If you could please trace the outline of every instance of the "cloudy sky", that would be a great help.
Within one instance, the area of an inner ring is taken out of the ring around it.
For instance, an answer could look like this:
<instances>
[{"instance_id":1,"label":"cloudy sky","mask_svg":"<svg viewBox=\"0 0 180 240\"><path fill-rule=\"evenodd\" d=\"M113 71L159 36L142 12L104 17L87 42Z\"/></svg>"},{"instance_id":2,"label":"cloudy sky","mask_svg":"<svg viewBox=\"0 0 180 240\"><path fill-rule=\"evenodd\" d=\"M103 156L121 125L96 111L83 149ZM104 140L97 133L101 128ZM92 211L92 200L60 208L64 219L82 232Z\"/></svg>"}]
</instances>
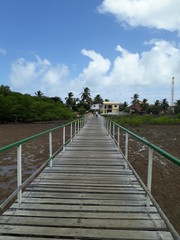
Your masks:
<instances>
[{"instance_id":1,"label":"cloudy sky","mask_svg":"<svg viewBox=\"0 0 180 240\"><path fill-rule=\"evenodd\" d=\"M157 99L161 100L165 98L171 103L171 77L175 76L175 100L180 99L180 7L179 0L56 0L0 0L0 84L7 85L13 90L34 95L37 90L41 90L46 96L58 96L64 99L71 90L75 97L79 97L85 86L90 88L92 98L99 93L103 98L107 98L112 101L125 102L131 103L131 97L136 93L140 94L140 99L147 98L151 104Z\"/></svg>"}]
</instances>

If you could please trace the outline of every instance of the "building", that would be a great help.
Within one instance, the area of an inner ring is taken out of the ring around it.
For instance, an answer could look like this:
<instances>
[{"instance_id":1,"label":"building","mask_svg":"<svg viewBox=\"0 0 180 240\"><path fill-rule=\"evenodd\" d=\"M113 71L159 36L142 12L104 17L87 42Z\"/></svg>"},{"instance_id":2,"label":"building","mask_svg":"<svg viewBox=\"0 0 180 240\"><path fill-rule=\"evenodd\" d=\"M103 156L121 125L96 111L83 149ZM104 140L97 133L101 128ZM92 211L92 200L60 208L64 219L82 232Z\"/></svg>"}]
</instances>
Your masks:
<instances>
[{"instance_id":1,"label":"building","mask_svg":"<svg viewBox=\"0 0 180 240\"><path fill-rule=\"evenodd\" d=\"M98 111L100 114L102 112L103 106L102 104L94 104L91 106L91 110L96 111Z\"/></svg>"},{"instance_id":2,"label":"building","mask_svg":"<svg viewBox=\"0 0 180 240\"><path fill-rule=\"evenodd\" d=\"M103 105L103 114L119 114L119 107L120 103L114 102L104 102Z\"/></svg>"}]
</instances>

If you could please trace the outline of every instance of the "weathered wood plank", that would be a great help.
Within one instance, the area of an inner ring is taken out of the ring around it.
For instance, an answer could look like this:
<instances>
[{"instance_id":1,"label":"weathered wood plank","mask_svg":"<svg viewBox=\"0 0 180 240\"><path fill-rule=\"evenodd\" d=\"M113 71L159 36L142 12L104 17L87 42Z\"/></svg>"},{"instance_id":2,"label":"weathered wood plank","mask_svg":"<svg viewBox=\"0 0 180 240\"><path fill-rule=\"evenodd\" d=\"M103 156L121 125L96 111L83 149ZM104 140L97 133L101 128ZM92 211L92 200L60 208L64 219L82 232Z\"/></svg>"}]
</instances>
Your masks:
<instances>
[{"instance_id":1,"label":"weathered wood plank","mask_svg":"<svg viewBox=\"0 0 180 240\"><path fill-rule=\"evenodd\" d=\"M39 217L49 217L60 218L58 217L67 218L78 218L95 219L121 219L133 219L150 220L148 219L156 220L160 220L161 218L159 214L157 213L146 213L148 212L142 213L132 213L128 212L119 214L120 213L115 212L111 213L103 212L74 212L76 211L67 212L65 211L57 212L46 210L48 211L42 211L36 210L38 211L28 210L24 210L16 209L18 210L9 209L2 215L6 216L4 215L12 216L10 215L16 216L20 216Z\"/></svg>"},{"instance_id":2,"label":"weathered wood plank","mask_svg":"<svg viewBox=\"0 0 180 240\"><path fill-rule=\"evenodd\" d=\"M150 240L148 239L155 240L163 239L167 240L171 240L173 239L170 233L162 231L148 231L130 230L132 231L122 230L95 229L91 229L85 228L87 229L79 228L63 228L49 227L45 226L45 227L22 226L4 225L2 228L0 225L0 229L1 233L5 233L14 234L35 236L39 236L37 237L43 236L64 237L87 238L92 239L90 238L111 239L133 239Z\"/></svg>"},{"instance_id":3,"label":"weathered wood plank","mask_svg":"<svg viewBox=\"0 0 180 240\"><path fill-rule=\"evenodd\" d=\"M164 230L167 228L166 227L163 220L149 220L142 219L144 220L138 219L140 220L134 219L116 219L116 221L113 220L115 219L85 219L81 217L82 218L61 218L63 217L55 218L43 218L43 222L42 223L42 218L38 217L27 217L23 216L23 217L16 216L12 215L14 216L2 216L0 220L0 224L6 224L11 225L36 226L42 226L65 227L69 227L76 228L74 227L87 228L109 229L129 229L133 230L137 229L142 230L156 230L157 228L160 230Z\"/></svg>"}]
</instances>

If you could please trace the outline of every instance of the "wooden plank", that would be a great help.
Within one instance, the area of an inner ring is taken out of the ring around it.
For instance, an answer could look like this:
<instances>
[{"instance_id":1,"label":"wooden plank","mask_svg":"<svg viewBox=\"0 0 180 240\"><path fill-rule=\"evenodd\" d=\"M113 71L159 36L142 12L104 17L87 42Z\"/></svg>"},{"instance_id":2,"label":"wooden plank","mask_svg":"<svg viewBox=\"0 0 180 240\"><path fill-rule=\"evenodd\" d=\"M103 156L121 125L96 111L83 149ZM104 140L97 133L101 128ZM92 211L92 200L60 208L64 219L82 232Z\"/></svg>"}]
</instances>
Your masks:
<instances>
[{"instance_id":1,"label":"wooden plank","mask_svg":"<svg viewBox=\"0 0 180 240\"><path fill-rule=\"evenodd\" d=\"M24 197L30 197L28 196L43 198L63 198L82 199L106 199L110 200L112 199L131 200L146 200L145 194L114 194L100 193L102 194L82 193L73 193L51 192L31 192L25 191L23 194Z\"/></svg>"},{"instance_id":2,"label":"wooden plank","mask_svg":"<svg viewBox=\"0 0 180 240\"><path fill-rule=\"evenodd\" d=\"M146 220L150 219L155 220L161 219L160 215L157 213L146 213L148 212L142 213L132 213L128 212L119 214L120 213L114 212L116 213L102 212L77 212L73 211L69 212L63 211L59 212L49 211L50 210L45 211L41 211L37 210L38 211L28 210L24 210L16 209L18 210L9 209L2 215L5 216L5 215L12 216L10 215L16 216L20 216L39 217L49 217L60 218L58 217L67 218L78 218L95 219L121 219L137 219Z\"/></svg>"},{"instance_id":3,"label":"wooden plank","mask_svg":"<svg viewBox=\"0 0 180 240\"><path fill-rule=\"evenodd\" d=\"M144 206L98 206L80 205L63 205L45 204L28 204L22 203L20 206L16 203L15 203L10 207L13 209L23 209L44 210L59 211L63 210L64 211L81 211L100 212L133 212L139 212L143 213L147 212L147 208ZM149 207L149 212L152 213L157 213L157 211L155 207Z\"/></svg>"},{"instance_id":4,"label":"wooden plank","mask_svg":"<svg viewBox=\"0 0 180 240\"><path fill-rule=\"evenodd\" d=\"M76 205L98 205L105 206L103 205L110 206L145 206L146 202L145 200L139 201L141 200L136 200L129 201L131 200L112 199L108 200L101 199L95 200L97 199L62 199L42 198L37 198L29 197L27 198L23 198L23 203L44 203L49 204L47 203L56 204L64 204L64 201L67 205L71 204Z\"/></svg>"},{"instance_id":5,"label":"wooden plank","mask_svg":"<svg viewBox=\"0 0 180 240\"><path fill-rule=\"evenodd\" d=\"M63 217L55 218L43 218L43 223L41 217L27 217L23 216L23 217L16 216L12 215L14 216L2 216L0 220L0 224L6 224L11 225L36 226L45 226L50 227L48 226L59 227L69 227L73 228L77 227L82 228L115 229L119 229L148 230L155 230L157 229L162 230L166 230L166 228L165 224L163 220L149 220L142 219L144 220L138 219L140 220L134 219L116 219L116 221L113 220L115 219L85 219L81 217L82 218L61 218Z\"/></svg>"},{"instance_id":6,"label":"wooden plank","mask_svg":"<svg viewBox=\"0 0 180 240\"><path fill-rule=\"evenodd\" d=\"M45 226L45 227L22 226L4 225L4 226L0 228L1 233L7 233L7 229L9 234L29 235L33 237L34 236L39 236L37 237L43 236L64 237L86 238L115 239L134 239L149 240L149 239L153 240L157 240L162 239L171 240L173 239L170 233L162 231L145 231L133 230L129 231L125 230L116 230L102 229L91 229L85 228L87 229L79 228L65 228L49 227Z\"/></svg>"}]
</instances>

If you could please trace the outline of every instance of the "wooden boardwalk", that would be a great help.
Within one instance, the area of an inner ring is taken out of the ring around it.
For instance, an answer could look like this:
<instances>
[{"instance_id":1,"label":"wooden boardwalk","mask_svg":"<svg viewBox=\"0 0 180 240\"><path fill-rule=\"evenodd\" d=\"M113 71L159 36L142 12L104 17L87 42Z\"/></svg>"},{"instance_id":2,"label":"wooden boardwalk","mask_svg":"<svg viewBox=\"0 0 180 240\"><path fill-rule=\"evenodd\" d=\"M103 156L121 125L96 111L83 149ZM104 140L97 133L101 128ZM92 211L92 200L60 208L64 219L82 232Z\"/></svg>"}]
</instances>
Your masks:
<instances>
[{"instance_id":1,"label":"wooden boardwalk","mask_svg":"<svg viewBox=\"0 0 180 240\"><path fill-rule=\"evenodd\" d=\"M116 146L101 124L100 118L92 117L81 131L67 147L65 152L60 153L54 160L52 168L48 167L39 175L23 193L23 202L21 206L15 203L0 217L0 240L15 240L70 239L103 239L162 239L166 240L173 239L171 235L167 230L164 222L152 204L148 213L146 206L146 195L144 191L137 181L131 170L124 168L124 161Z\"/></svg>"}]
</instances>

